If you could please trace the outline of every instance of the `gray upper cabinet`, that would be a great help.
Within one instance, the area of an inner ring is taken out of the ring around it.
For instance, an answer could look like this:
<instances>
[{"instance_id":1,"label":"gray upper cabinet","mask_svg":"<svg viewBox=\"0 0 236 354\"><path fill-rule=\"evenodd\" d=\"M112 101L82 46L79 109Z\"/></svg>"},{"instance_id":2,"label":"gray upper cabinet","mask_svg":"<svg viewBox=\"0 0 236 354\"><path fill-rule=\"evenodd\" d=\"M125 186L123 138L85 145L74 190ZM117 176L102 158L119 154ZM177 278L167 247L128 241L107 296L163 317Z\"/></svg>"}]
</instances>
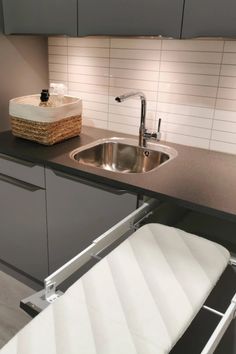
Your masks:
<instances>
[{"instance_id":1,"label":"gray upper cabinet","mask_svg":"<svg viewBox=\"0 0 236 354\"><path fill-rule=\"evenodd\" d=\"M3 21L2 6L2 1L0 0L0 34L3 33Z\"/></svg>"},{"instance_id":2,"label":"gray upper cabinet","mask_svg":"<svg viewBox=\"0 0 236 354\"><path fill-rule=\"evenodd\" d=\"M168 36L176 38L180 37L183 6L183 0L126 0L79 0L78 11L78 32L79 36L94 35L159 35Z\"/></svg>"},{"instance_id":3,"label":"gray upper cabinet","mask_svg":"<svg viewBox=\"0 0 236 354\"><path fill-rule=\"evenodd\" d=\"M43 34L52 35L63 34L71 36L77 36L77 0L43 0L39 1L35 0L3 0L3 6L4 24L5 34Z\"/></svg>"},{"instance_id":4,"label":"gray upper cabinet","mask_svg":"<svg viewBox=\"0 0 236 354\"><path fill-rule=\"evenodd\" d=\"M186 0L185 5L183 27L182 34L182 38L186 38L206 36L213 36L236 37L236 0Z\"/></svg>"}]
</instances>

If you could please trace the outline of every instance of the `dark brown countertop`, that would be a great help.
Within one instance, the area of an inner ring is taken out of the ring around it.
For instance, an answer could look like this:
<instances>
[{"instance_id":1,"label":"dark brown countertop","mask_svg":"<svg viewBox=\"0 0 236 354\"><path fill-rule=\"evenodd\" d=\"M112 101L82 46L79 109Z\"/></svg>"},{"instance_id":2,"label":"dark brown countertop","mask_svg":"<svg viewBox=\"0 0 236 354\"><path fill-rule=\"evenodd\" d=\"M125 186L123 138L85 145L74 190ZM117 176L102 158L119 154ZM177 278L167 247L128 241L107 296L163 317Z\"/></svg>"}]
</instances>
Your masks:
<instances>
[{"instance_id":1,"label":"dark brown countertop","mask_svg":"<svg viewBox=\"0 0 236 354\"><path fill-rule=\"evenodd\" d=\"M112 172L81 165L72 161L69 157L69 152L76 148L92 142L98 139L117 136L125 136L123 134L84 126L80 137L74 138L50 147L43 146L36 143L13 137L10 131L0 133L0 153L25 160L44 165L69 174L74 175L103 184L119 188L126 189L131 192L139 193L164 200L170 200L194 210L200 211L215 215L229 220L236 221L236 155L232 155L174 144L168 143L164 144L175 148L179 155L174 159L155 170L144 174L124 174Z\"/></svg>"}]
</instances>

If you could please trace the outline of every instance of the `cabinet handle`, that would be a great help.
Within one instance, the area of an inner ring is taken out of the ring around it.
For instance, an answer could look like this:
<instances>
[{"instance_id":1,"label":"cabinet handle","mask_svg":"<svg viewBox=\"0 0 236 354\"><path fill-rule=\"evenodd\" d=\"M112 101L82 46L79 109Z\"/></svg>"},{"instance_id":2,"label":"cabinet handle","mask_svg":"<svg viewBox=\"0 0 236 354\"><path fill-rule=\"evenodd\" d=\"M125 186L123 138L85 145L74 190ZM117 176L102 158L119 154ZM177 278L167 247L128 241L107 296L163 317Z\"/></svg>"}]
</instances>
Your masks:
<instances>
[{"instance_id":1,"label":"cabinet handle","mask_svg":"<svg viewBox=\"0 0 236 354\"><path fill-rule=\"evenodd\" d=\"M60 177L64 178L77 182L93 187L109 192L113 194L120 195L127 193L127 191L126 190L118 189L98 183L92 181L88 181L80 177L74 176L75 175L70 175L66 173L59 171L57 171L53 170L54 174Z\"/></svg>"},{"instance_id":2,"label":"cabinet handle","mask_svg":"<svg viewBox=\"0 0 236 354\"><path fill-rule=\"evenodd\" d=\"M26 190L32 192L34 192L38 190L43 190L43 188L30 184L26 182L24 182L15 178L8 176L5 175L0 173L0 181L2 181Z\"/></svg>"},{"instance_id":3,"label":"cabinet handle","mask_svg":"<svg viewBox=\"0 0 236 354\"><path fill-rule=\"evenodd\" d=\"M0 158L1 158L5 160L17 163L23 165L27 167L34 167L35 165L34 163L27 161L23 160L10 156L2 154L0 154Z\"/></svg>"}]
</instances>

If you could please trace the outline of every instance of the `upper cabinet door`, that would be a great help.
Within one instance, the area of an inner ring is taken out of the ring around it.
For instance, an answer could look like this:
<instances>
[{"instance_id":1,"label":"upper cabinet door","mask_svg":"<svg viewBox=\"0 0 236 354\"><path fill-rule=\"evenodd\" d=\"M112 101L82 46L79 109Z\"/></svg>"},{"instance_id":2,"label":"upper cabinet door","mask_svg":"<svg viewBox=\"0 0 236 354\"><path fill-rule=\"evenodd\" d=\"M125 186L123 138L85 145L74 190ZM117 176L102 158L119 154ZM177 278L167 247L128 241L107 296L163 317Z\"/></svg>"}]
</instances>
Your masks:
<instances>
[{"instance_id":1,"label":"upper cabinet door","mask_svg":"<svg viewBox=\"0 0 236 354\"><path fill-rule=\"evenodd\" d=\"M2 8L2 4L1 0L0 1L0 34L3 33L3 19Z\"/></svg>"},{"instance_id":2,"label":"upper cabinet door","mask_svg":"<svg viewBox=\"0 0 236 354\"><path fill-rule=\"evenodd\" d=\"M94 35L157 35L168 36L176 38L180 38L183 4L183 0L98 0L78 0L78 32L79 36Z\"/></svg>"},{"instance_id":3,"label":"upper cabinet door","mask_svg":"<svg viewBox=\"0 0 236 354\"><path fill-rule=\"evenodd\" d=\"M182 38L186 38L206 36L222 36L227 37L236 36L236 0L186 0L185 3L184 18L183 25Z\"/></svg>"},{"instance_id":4,"label":"upper cabinet door","mask_svg":"<svg viewBox=\"0 0 236 354\"><path fill-rule=\"evenodd\" d=\"M3 10L4 18L5 34L42 34L53 35L57 34L73 36L77 36L77 0L19 0L3 0Z\"/></svg>"}]
</instances>

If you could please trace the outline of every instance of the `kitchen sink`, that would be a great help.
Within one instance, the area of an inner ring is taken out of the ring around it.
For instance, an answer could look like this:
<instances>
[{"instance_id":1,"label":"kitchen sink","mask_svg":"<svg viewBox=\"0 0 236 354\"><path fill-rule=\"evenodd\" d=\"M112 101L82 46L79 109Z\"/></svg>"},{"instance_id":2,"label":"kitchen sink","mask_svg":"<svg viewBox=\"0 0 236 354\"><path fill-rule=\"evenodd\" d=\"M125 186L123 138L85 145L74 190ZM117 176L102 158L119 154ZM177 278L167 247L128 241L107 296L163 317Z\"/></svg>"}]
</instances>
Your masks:
<instances>
[{"instance_id":1,"label":"kitchen sink","mask_svg":"<svg viewBox=\"0 0 236 354\"><path fill-rule=\"evenodd\" d=\"M135 140L122 138L112 138L108 139L101 139L71 152L70 157L75 161L80 164L120 173L145 173L153 170L166 163L176 156L177 154L176 150L170 147L157 143L148 143L147 147L139 147Z\"/></svg>"}]
</instances>

